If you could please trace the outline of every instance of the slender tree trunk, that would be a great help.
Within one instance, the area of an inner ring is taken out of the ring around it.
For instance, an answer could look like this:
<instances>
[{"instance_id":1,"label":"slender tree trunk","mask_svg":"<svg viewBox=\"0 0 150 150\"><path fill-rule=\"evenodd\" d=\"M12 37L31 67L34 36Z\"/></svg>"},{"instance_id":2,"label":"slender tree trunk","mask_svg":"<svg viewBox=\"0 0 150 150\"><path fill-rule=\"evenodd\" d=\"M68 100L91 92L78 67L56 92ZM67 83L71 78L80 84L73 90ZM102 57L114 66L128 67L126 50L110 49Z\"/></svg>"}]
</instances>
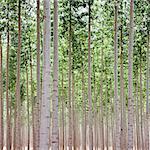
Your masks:
<instances>
[{"instance_id":1,"label":"slender tree trunk","mask_svg":"<svg viewBox=\"0 0 150 150\"><path fill-rule=\"evenodd\" d=\"M40 126L40 144L39 149L42 150L48 150L49 148L49 137L50 119L50 0L44 0L44 57L43 74L43 80L42 97L41 115Z\"/></svg>"},{"instance_id":2,"label":"slender tree trunk","mask_svg":"<svg viewBox=\"0 0 150 150\"><path fill-rule=\"evenodd\" d=\"M133 103L134 105L133 96L133 74L132 76L133 68L133 51L134 35L134 17L133 19L134 15L134 0L130 0L130 19L129 34L129 38L128 55L128 150L133 150L133 122L134 124L133 117Z\"/></svg>"},{"instance_id":3,"label":"slender tree trunk","mask_svg":"<svg viewBox=\"0 0 150 150\"><path fill-rule=\"evenodd\" d=\"M37 129L37 142L36 142L37 144L36 147L37 145L36 149L38 150L39 148L39 138L40 122L40 111L41 95L41 89L40 74L40 0L37 0L37 100L38 114L37 112L38 117L36 131Z\"/></svg>"},{"instance_id":4,"label":"slender tree trunk","mask_svg":"<svg viewBox=\"0 0 150 150\"><path fill-rule=\"evenodd\" d=\"M89 150L93 150L93 138L92 123L92 100L91 85L91 4L90 0L89 1L89 15L88 30L88 100L89 102L88 107L89 115L88 113L89 119L88 117L89 121Z\"/></svg>"},{"instance_id":5,"label":"slender tree trunk","mask_svg":"<svg viewBox=\"0 0 150 150\"><path fill-rule=\"evenodd\" d=\"M16 115L17 112L16 107L17 109L17 105L15 101L14 112L14 124L13 137L13 150L15 150L16 146L16 117L17 113Z\"/></svg>"},{"instance_id":6,"label":"slender tree trunk","mask_svg":"<svg viewBox=\"0 0 150 150\"><path fill-rule=\"evenodd\" d=\"M65 148L65 119L64 114L65 116L64 109L64 99L65 101L64 96L64 78L63 67L62 70L62 150L66 149Z\"/></svg>"},{"instance_id":7,"label":"slender tree trunk","mask_svg":"<svg viewBox=\"0 0 150 150\"><path fill-rule=\"evenodd\" d=\"M140 150L140 141L139 128L139 123L140 125L139 120L139 102L138 98L139 100L138 95L138 67L135 69L137 69L137 73L136 78L137 81L136 85L135 89L136 87L136 136L137 146L137 150Z\"/></svg>"},{"instance_id":8,"label":"slender tree trunk","mask_svg":"<svg viewBox=\"0 0 150 150\"><path fill-rule=\"evenodd\" d=\"M53 83L53 110L52 127L52 150L56 150L56 149L58 150L59 148L59 135L58 118L58 1L56 0L54 0L54 67L53 65L54 70L54 74L53 78L54 76Z\"/></svg>"},{"instance_id":9,"label":"slender tree trunk","mask_svg":"<svg viewBox=\"0 0 150 150\"><path fill-rule=\"evenodd\" d=\"M0 35L0 150L3 150L3 145L4 141L3 140L4 136L3 129L3 88L2 73L2 47L1 36L1 32Z\"/></svg>"},{"instance_id":10,"label":"slender tree trunk","mask_svg":"<svg viewBox=\"0 0 150 150\"><path fill-rule=\"evenodd\" d=\"M97 139L96 134L97 130L96 123L97 109L97 107L96 102L97 104L96 99L96 91L95 78L95 70L94 72L94 97L93 95L94 101L94 117L93 115L94 123L94 127L93 125L94 129L94 133L93 136L94 134L93 141L94 141L93 145L95 148L95 150L96 150L96 137Z\"/></svg>"},{"instance_id":11,"label":"slender tree trunk","mask_svg":"<svg viewBox=\"0 0 150 150\"><path fill-rule=\"evenodd\" d=\"M149 98L150 92L149 94L150 85L149 87L150 73L150 68L149 67L150 63L150 59L149 44L149 35L150 37L149 32L148 30L148 34L147 49L147 72L146 87L146 129L147 127L146 132L146 150L149 150L150 146L149 145Z\"/></svg>"},{"instance_id":12,"label":"slender tree trunk","mask_svg":"<svg viewBox=\"0 0 150 150\"><path fill-rule=\"evenodd\" d=\"M83 127L82 131L83 129L82 138L82 145L83 145L82 149L85 150L86 150L86 106L85 91L85 82L84 84L85 81L84 76L84 72L83 59L82 61L82 109L83 113L82 117L84 117L82 119L83 123Z\"/></svg>"},{"instance_id":13,"label":"slender tree trunk","mask_svg":"<svg viewBox=\"0 0 150 150\"><path fill-rule=\"evenodd\" d=\"M34 116L35 111L34 110L35 104L33 92L33 71L32 56L32 51L30 37L29 40L29 45L30 53L29 51L30 55L30 86L31 96L30 94L31 98L30 96L32 108L32 137L33 141L32 139L33 143L33 149L36 150L36 148L37 140L36 142L37 137L36 133L35 118L34 119L35 114Z\"/></svg>"},{"instance_id":14,"label":"slender tree trunk","mask_svg":"<svg viewBox=\"0 0 150 150\"><path fill-rule=\"evenodd\" d=\"M27 134L27 149L29 150L30 148L30 117L29 104L29 86L28 73L28 64L26 59L26 87L27 101L27 123L28 121L27 125L28 123Z\"/></svg>"},{"instance_id":15,"label":"slender tree trunk","mask_svg":"<svg viewBox=\"0 0 150 150\"><path fill-rule=\"evenodd\" d=\"M115 134L115 138L116 142L115 147L116 145L116 150L120 150L120 116L119 109L120 105L118 95L118 34L117 36L118 29L118 25L117 21L118 17L118 5L116 0L115 2L115 15L114 30L114 52L115 56L113 57L115 57L114 66L114 83L115 81L114 86L114 94L115 110L115 128L116 126Z\"/></svg>"},{"instance_id":16,"label":"slender tree trunk","mask_svg":"<svg viewBox=\"0 0 150 150\"><path fill-rule=\"evenodd\" d=\"M12 106L10 104L10 125L12 128L10 128L10 150L12 149L13 140L12 133L13 135L13 123L11 122L12 114ZM9 96L10 102L11 100L11 96Z\"/></svg>"},{"instance_id":17,"label":"slender tree trunk","mask_svg":"<svg viewBox=\"0 0 150 150\"><path fill-rule=\"evenodd\" d=\"M20 70L21 54L21 0L19 0L18 11L18 44L17 59L17 72L16 87L16 120L15 125L16 123L15 127L16 125L16 133L15 137L16 145L14 146L17 146L13 148L16 150L21 149L21 127L20 129L21 121L21 107L20 92Z\"/></svg>"},{"instance_id":18,"label":"slender tree trunk","mask_svg":"<svg viewBox=\"0 0 150 150\"><path fill-rule=\"evenodd\" d=\"M9 76L8 78L9 72L9 42L10 44L9 40L10 42L9 29L9 2L8 5L8 9L7 20L8 18L7 27L7 47L6 62L6 112L7 110L6 114L7 122L6 139L6 144L7 150L10 150L11 148L10 141L11 143L10 138L10 113L9 98L9 86L8 88L9 84Z\"/></svg>"},{"instance_id":19,"label":"slender tree trunk","mask_svg":"<svg viewBox=\"0 0 150 150\"><path fill-rule=\"evenodd\" d=\"M76 113L75 108L76 110L75 105L75 84L74 77L74 73L72 70L72 115L73 119L72 117L73 123L73 149L76 150L77 149L77 145L75 144L77 144L76 137L76 120L77 122L76 117L75 111Z\"/></svg>"},{"instance_id":20,"label":"slender tree trunk","mask_svg":"<svg viewBox=\"0 0 150 150\"><path fill-rule=\"evenodd\" d=\"M112 129L111 134L112 143L111 147L112 145L112 150L114 150L114 124L113 120L114 116L113 113L114 115L113 106L114 106L113 104L113 100L112 96L113 98L112 94L113 96L112 87L112 81L110 81L110 91L111 89L110 94L110 109L111 117L110 115L111 119L110 122L111 120L111 131Z\"/></svg>"},{"instance_id":21,"label":"slender tree trunk","mask_svg":"<svg viewBox=\"0 0 150 150\"><path fill-rule=\"evenodd\" d=\"M122 29L123 27L121 23L120 39L120 46L121 50L120 59L120 83L121 81L120 86L120 92L121 108L121 126L120 141L120 145L122 150L126 150L126 137L125 133L126 135L125 126L126 126L125 123L126 125L125 119L126 121L126 117L125 106L126 108L125 104L124 91L124 80L123 73L124 75L123 70L123 46L122 41L123 43L123 36Z\"/></svg>"},{"instance_id":22,"label":"slender tree trunk","mask_svg":"<svg viewBox=\"0 0 150 150\"><path fill-rule=\"evenodd\" d=\"M68 138L69 142L68 140L69 144L68 142L69 150L72 150L72 112L71 97L71 49L72 45L71 47L72 40L71 29L72 28L71 25L71 0L70 1L70 9L69 7L70 11L69 9L70 13L69 30L69 75L68 73L69 79L68 78L69 82L68 89L69 87L68 91L69 105L69 140Z\"/></svg>"},{"instance_id":23,"label":"slender tree trunk","mask_svg":"<svg viewBox=\"0 0 150 150\"><path fill-rule=\"evenodd\" d=\"M104 123L103 118L104 116L103 113L104 115L103 110L103 69L104 71L103 62L103 49L102 47L101 61L102 68L101 71L100 88L100 141L101 141L100 145L101 149L104 149Z\"/></svg>"},{"instance_id":24,"label":"slender tree trunk","mask_svg":"<svg viewBox=\"0 0 150 150\"><path fill-rule=\"evenodd\" d=\"M108 89L107 76L107 72L105 76L106 77L105 82L106 80L106 94L105 98L106 102L105 108L106 110L106 137L105 135L106 139L105 137L106 141L105 140L106 143L106 150L109 150L109 136L108 133L109 135L108 130L109 114L109 108L108 104L109 106L108 101Z\"/></svg>"},{"instance_id":25,"label":"slender tree trunk","mask_svg":"<svg viewBox=\"0 0 150 150\"><path fill-rule=\"evenodd\" d=\"M140 119L141 123L141 142L142 146L141 144L143 150L144 148L144 141L143 128L143 99L142 86L142 53L140 49L140 117L141 121Z\"/></svg>"}]
</instances>

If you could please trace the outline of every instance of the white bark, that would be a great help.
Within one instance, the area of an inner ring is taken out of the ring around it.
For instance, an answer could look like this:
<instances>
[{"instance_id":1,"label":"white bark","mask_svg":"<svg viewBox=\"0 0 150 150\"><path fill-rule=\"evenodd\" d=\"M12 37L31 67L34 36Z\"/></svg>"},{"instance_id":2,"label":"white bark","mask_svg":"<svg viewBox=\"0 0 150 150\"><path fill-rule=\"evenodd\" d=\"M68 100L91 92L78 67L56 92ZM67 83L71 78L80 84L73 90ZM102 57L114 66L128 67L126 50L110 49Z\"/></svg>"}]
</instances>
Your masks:
<instances>
[{"instance_id":1,"label":"white bark","mask_svg":"<svg viewBox=\"0 0 150 150\"><path fill-rule=\"evenodd\" d=\"M44 50L44 57L43 74L43 80L42 97L41 113L40 128L40 142L39 149L42 150L48 150L49 148L49 136L50 118L50 0L44 0Z\"/></svg>"},{"instance_id":2,"label":"white bark","mask_svg":"<svg viewBox=\"0 0 150 150\"><path fill-rule=\"evenodd\" d=\"M133 103L134 105L133 96L133 79L132 75L133 69L133 51L134 35L134 18L133 20L134 14L134 0L130 0L130 21L129 34L129 38L128 55L128 68L129 66L128 71L128 150L133 150Z\"/></svg>"},{"instance_id":3,"label":"white bark","mask_svg":"<svg viewBox=\"0 0 150 150\"><path fill-rule=\"evenodd\" d=\"M59 148L59 136L58 119L58 1L56 0L54 0L54 72L53 89L53 109L52 126L52 142L51 147L52 145L52 150L58 150Z\"/></svg>"}]
</instances>

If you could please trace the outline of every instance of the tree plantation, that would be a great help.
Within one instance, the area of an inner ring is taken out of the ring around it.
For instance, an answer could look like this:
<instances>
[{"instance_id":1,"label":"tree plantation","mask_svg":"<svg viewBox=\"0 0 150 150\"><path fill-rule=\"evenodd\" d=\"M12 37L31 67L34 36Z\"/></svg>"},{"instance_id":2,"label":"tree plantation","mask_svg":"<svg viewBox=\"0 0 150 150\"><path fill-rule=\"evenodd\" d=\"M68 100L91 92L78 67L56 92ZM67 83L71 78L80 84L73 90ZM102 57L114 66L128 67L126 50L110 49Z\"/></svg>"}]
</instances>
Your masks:
<instances>
[{"instance_id":1,"label":"tree plantation","mask_svg":"<svg viewBox=\"0 0 150 150\"><path fill-rule=\"evenodd\" d=\"M150 0L0 0L0 150L150 150L150 47Z\"/></svg>"}]
</instances>

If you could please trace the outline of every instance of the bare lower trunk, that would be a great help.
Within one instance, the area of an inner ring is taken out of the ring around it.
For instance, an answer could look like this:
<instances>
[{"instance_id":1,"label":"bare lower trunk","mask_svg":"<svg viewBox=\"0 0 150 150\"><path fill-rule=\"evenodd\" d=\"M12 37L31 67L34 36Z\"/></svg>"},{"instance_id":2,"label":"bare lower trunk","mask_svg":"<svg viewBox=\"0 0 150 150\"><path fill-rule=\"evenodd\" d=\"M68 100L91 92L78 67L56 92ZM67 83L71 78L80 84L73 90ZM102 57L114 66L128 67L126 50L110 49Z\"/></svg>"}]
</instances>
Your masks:
<instances>
[{"instance_id":1,"label":"bare lower trunk","mask_svg":"<svg viewBox=\"0 0 150 150\"><path fill-rule=\"evenodd\" d=\"M136 139L137 145L136 143L137 149L138 150L140 150L140 141L139 128L139 123L140 125L139 120L139 102L138 98L139 100L138 95L138 67L137 70L137 76L136 74L137 78L136 76L137 81L136 85L135 89L136 87Z\"/></svg>"},{"instance_id":2,"label":"bare lower trunk","mask_svg":"<svg viewBox=\"0 0 150 150\"><path fill-rule=\"evenodd\" d=\"M61 96L62 100L62 150L66 149L65 148L65 119L64 114L65 116L64 109L64 100L65 102L64 95L64 81L63 68L62 69L62 98Z\"/></svg>"},{"instance_id":3,"label":"bare lower trunk","mask_svg":"<svg viewBox=\"0 0 150 150\"><path fill-rule=\"evenodd\" d=\"M40 72L40 0L37 0L37 100L38 114L37 112L38 117L36 131L37 129L37 139L36 144L37 142L36 146L36 149L38 150L39 148L39 138L40 122L40 111L41 95L41 87Z\"/></svg>"},{"instance_id":4,"label":"bare lower trunk","mask_svg":"<svg viewBox=\"0 0 150 150\"><path fill-rule=\"evenodd\" d=\"M133 103L134 105L133 96L133 79L132 75L133 69L133 51L134 35L134 26L133 28L134 22L133 18L134 14L134 0L130 0L130 19L129 34L129 38L128 55L128 87L129 85L128 90L128 150L133 150Z\"/></svg>"},{"instance_id":5,"label":"bare lower trunk","mask_svg":"<svg viewBox=\"0 0 150 150\"><path fill-rule=\"evenodd\" d=\"M10 41L9 30L9 2L8 4L8 12L7 16L8 14L7 18L8 17L7 32L7 47L6 62L6 109L7 113L6 111L7 124L6 139L6 144L7 150L10 150L11 148L10 141L11 143L10 138L10 106L9 102L10 104L9 99L9 76L8 78L9 72L9 46L10 42L8 41Z\"/></svg>"},{"instance_id":6,"label":"bare lower trunk","mask_svg":"<svg viewBox=\"0 0 150 150\"><path fill-rule=\"evenodd\" d=\"M68 88L69 88L68 91L69 105L69 137L68 142L69 150L72 150L72 111L71 96L71 50L72 44L71 46L72 42L71 29L72 28L71 25L71 0L70 0L70 4L68 5L70 5L69 12L70 10L69 14L70 12L69 16L70 14L69 18L70 16L69 20L70 18L69 23L69 70L68 77L69 82L68 85L69 83Z\"/></svg>"},{"instance_id":7,"label":"bare lower trunk","mask_svg":"<svg viewBox=\"0 0 150 150\"><path fill-rule=\"evenodd\" d=\"M150 92L149 94L150 85L149 87L150 73L150 68L149 67L150 63L150 59L149 44L149 35L150 37L149 32L148 30L148 34L147 47L147 73L146 88L146 150L149 150L150 146L149 145L149 96Z\"/></svg>"},{"instance_id":8,"label":"bare lower trunk","mask_svg":"<svg viewBox=\"0 0 150 150\"><path fill-rule=\"evenodd\" d=\"M20 149L21 149L21 127L20 129L21 121L21 107L20 92L20 70L21 54L21 0L19 0L18 10L19 8L18 17L18 44L17 59L17 72L16 87L16 120L15 124L16 128L16 136L15 134L16 145L14 146L17 146L13 148L17 150Z\"/></svg>"},{"instance_id":9,"label":"bare lower trunk","mask_svg":"<svg viewBox=\"0 0 150 150\"><path fill-rule=\"evenodd\" d=\"M56 0L54 0L54 67L53 65L54 71L53 88L53 102L52 100L53 109L52 126L52 142L51 147L52 145L52 150L56 150L56 149L58 150L59 148L59 134L58 117L58 1Z\"/></svg>"},{"instance_id":10,"label":"bare lower trunk","mask_svg":"<svg viewBox=\"0 0 150 150\"><path fill-rule=\"evenodd\" d=\"M103 49L102 47L101 61L102 68L101 71L100 88L100 115L99 113L100 117L99 115L100 123L100 145L101 149L104 149L104 129L103 116L104 116L103 113L103 68L104 70L103 65Z\"/></svg>"},{"instance_id":11,"label":"bare lower trunk","mask_svg":"<svg viewBox=\"0 0 150 150\"><path fill-rule=\"evenodd\" d=\"M75 105L75 88L74 77L74 73L72 70L72 113L73 127L73 146L74 150L76 150L77 149L76 144L76 116L75 111L76 113L75 108L76 110Z\"/></svg>"},{"instance_id":12,"label":"bare lower trunk","mask_svg":"<svg viewBox=\"0 0 150 150\"><path fill-rule=\"evenodd\" d=\"M26 61L26 87L27 101L27 120L28 124L27 122L28 126L27 139L27 149L29 150L30 148L30 121L29 117L30 119L29 105L29 87L28 74L28 65Z\"/></svg>"},{"instance_id":13,"label":"bare lower trunk","mask_svg":"<svg viewBox=\"0 0 150 150\"><path fill-rule=\"evenodd\" d=\"M1 32L0 35L0 150L3 150L3 145L4 141L3 140L4 136L3 129L3 88L2 73L2 47L1 36Z\"/></svg>"},{"instance_id":14,"label":"bare lower trunk","mask_svg":"<svg viewBox=\"0 0 150 150\"><path fill-rule=\"evenodd\" d=\"M140 125L141 129L140 127L141 131L141 145L143 150L144 148L144 141L143 128L143 99L142 86L142 52L139 53L141 53L140 56L140 121L141 127Z\"/></svg>"},{"instance_id":15,"label":"bare lower trunk","mask_svg":"<svg viewBox=\"0 0 150 150\"><path fill-rule=\"evenodd\" d=\"M126 150L126 130L125 128L126 124L125 119L126 121L126 114L125 109L126 105L125 105L124 90L124 80L123 73L124 75L123 68L123 42L122 44L123 40L123 34L122 32L123 24L121 25L120 42L121 53L120 56L120 67L121 65L120 70L120 83L121 81L120 86L121 91L120 92L121 108L121 126L120 141L120 145L122 150Z\"/></svg>"},{"instance_id":16,"label":"bare lower trunk","mask_svg":"<svg viewBox=\"0 0 150 150\"><path fill-rule=\"evenodd\" d=\"M82 64L82 112L83 110L82 118L83 116L82 121L83 125L82 132L83 130L82 135L82 149L85 150L86 150L86 104L85 93L84 89L85 91L85 86L84 81L85 83L84 78L84 72L83 61Z\"/></svg>"},{"instance_id":17,"label":"bare lower trunk","mask_svg":"<svg viewBox=\"0 0 150 150\"><path fill-rule=\"evenodd\" d=\"M88 119L89 123L89 150L93 150L93 137L92 122L93 122L92 119L93 121L92 114L92 100L91 85L91 4L90 4L91 2L89 1L89 15L88 30L88 99L89 103L88 108L89 113L88 115L89 119L88 117L89 121Z\"/></svg>"},{"instance_id":18,"label":"bare lower trunk","mask_svg":"<svg viewBox=\"0 0 150 150\"><path fill-rule=\"evenodd\" d=\"M114 86L114 94L115 110L115 128L116 126L115 133L115 137L116 145L115 143L116 149L116 150L120 150L120 112L119 114L120 105L118 95L118 36L117 38L118 25L117 21L118 15L118 5L116 0L115 3L115 16L114 31L114 52L115 56L113 57L115 57L114 66L114 83L115 81Z\"/></svg>"},{"instance_id":19,"label":"bare lower trunk","mask_svg":"<svg viewBox=\"0 0 150 150\"><path fill-rule=\"evenodd\" d=\"M42 97L42 103L41 108L40 129L40 138L39 149L42 150L48 150L49 148L49 137L50 119L50 0L44 0L44 57L43 74L43 80Z\"/></svg>"}]
</instances>

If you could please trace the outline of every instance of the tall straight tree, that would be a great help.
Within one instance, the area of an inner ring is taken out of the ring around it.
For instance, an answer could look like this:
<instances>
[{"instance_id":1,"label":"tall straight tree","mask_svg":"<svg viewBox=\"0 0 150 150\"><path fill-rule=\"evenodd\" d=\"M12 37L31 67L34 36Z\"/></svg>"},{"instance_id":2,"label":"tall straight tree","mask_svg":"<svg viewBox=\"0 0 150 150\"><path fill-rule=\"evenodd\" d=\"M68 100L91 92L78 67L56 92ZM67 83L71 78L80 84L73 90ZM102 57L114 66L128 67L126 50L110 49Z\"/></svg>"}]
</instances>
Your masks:
<instances>
[{"instance_id":1,"label":"tall straight tree","mask_svg":"<svg viewBox=\"0 0 150 150\"><path fill-rule=\"evenodd\" d=\"M120 145L122 150L125 149L126 149L126 136L125 132L126 134L125 130L126 124L125 120L126 120L125 105L124 90L124 79L123 64L123 32L122 34L123 30L122 32L123 28L122 19L121 20L120 35L120 50L121 48L120 57L120 93L121 109L121 121L120 125L121 123L120 127L121 126L120 141Z\"/></svg>"},{"instance_id":2,"label":"tall straight tree","mask_svg":"<svg viewBox=\"0 0 150 150\"><path fill-rule=\"evenodd\" d=\"M65 118L64 114L65 116L64 105L64 76L63 69L65 68L62 68L62 82L61 80L62 88L61 98L62 100L62 150L66 149L65 148ZM63 66L63 65L62 64L62 66Z\"/></svg>"},{"instance_id":3,"label":"tall straight tree","mask_svg":"<svg viewBox=\"0 0 150 150\"><path fill-rule=\"evenodd\" d=\"M102 47L101 54L101 62L100 62L102 67L101 68L100 84L100 103L99 101L100 109L100 115L99 113L100 117L99 115L100 125L100 137L101 141L100 145L101 149L104 149L104 117L103 113L104 115L103 100L103 72L104 68L103 61L103 54L104 56L103 52L103 48ZM103 36L102 38L102 45L103 43Z\"/></svg>"},{"instance_id":4,"label":"tall straight tree","mask_svg":"<svg viewBox=\"0 0 150 150\"><path fill-rule=\"evenodd\" d=\"M115 138L116 142L115 147L116 145L116 150L119 150L120 148L120 119L119 106L118 91L118 39L117 34L118 30L118 26L117 22L118 18L118 5L117 0L115 0L115 11L114 26L114 56L115 54L114 58L115 56L114 67L114 83L115 81L114 88L114 93L115 109L115 123L116 121L115 125L116 129L115 127Z\"/></svg>"},{"instance_id":5,"label":"tall straight tree","mask_svg":"<svg viewBox=\"0 0 150 150\"><path fill-rule=\"evenodd\" d=\"M87 127L86 122L86 106L85 91L85 84L84 69L84 63L83 65L84 61L84 57L82 57L82 110L83 112L82 116L83 126L82 131L83 129L82 138L82 147L83 145L82 149L85 150L86 150L86 125Z\"/></svg>"},{"instance_id":6,"label":"tall straight tree","mask_svg":"<svg viewBox=\"0 0 150 150\"><path fill-rule=\"evenodd\" d=\"M44 50L44 54L43 75L43 80L42 97L41 113L40 124L40 142L39 149L42 150L48 150L49 148L49 135L50 117L50 0L44 0L44 36L44 44L43 42L44 47L43 52Z\"/></svg>"},{"instance_id":7,"label":"tall straight tree","mask_svg":"<svg viewBox=\"0 0 150 150\"><path fill-rule=\"evenodd\" d=\"M144 142L143 127L143 94L142 89L143 91L142 84L142 80L143 80L142 76L143 78L142 73L142 51L140 47L140 120L141 118L140 122L141 121L140 125L141 133L141 145L143 150L144 148Z\"/></svg>"},{"instance_id":8,"label":"tall straight tree","mask_svg":"<svg viewBox=\"0 0 150 150\"><path fill-rule=\"evenodd\" d=\"M34 115L35 117L34 113L35 115L34 109L35 105L34 101L33 88L33 59L32 54L31 41L29 36L28 40L29 38L29 47L30 61L30 89L31 93L30 97L32 104L31 102L32 106L32 129L33 133L32 131L33 145L33 149L36 149L36 141L37 143L36 138L37 138L35 130L36 126L35 128L35 119Z\"/></svg>"},{"instance_id":9,"label":"tall straight tree","mask_svg":"<svg viewBox=\"0 0 150 150\"><path fill-rule=\"evenodd\" d=\"M69 137L68 141L69 140L68 142L69 150L72 150L72 114L71 116L72 112L71 97L71 63L72 65L71 60L71 53L72 41L71 28L72 30L71 21L71 0L69 0L69 6L70 4L69 13L70 13L69 16L69 49L68 53L69 57L69 65L68 80L69 80L68 87L68 92L69 106Z\"/></svg>"},{"instance_id":10,"label":"tall straight tree","mask_svg":"<svg viewBox=\"0 0 150 150\"><path fill-rule=\"evenodd\" d=\"M40 110L41 94L41 90L40 75L40 0L37 0L37 101L38 113L37 116L38 114L37 128L36 126L37 130L36 128L37 132L37 138L36 145L37 143L36 147L37 145L36 149L40 148L39 147L39 136L40 120Z\"/></svg>"},{"instance_id":11,"label":"tall straight tree","mask_svg":"<svg viewBox=\"0 0 150 150\"><path fill-rule=\"evenodd\" d=\"M134 35L134 0L130 0L130 18L129 33L129 37L128 54L128 150L133 150L133 103L134 105L133 96L133 51Z\"/></svg>"},{"instance_id":12,"label":"tall straight tree","mask_svg":"<svg viewBox=\"0 0 150 150\"><path fill-rule=\"evenodd\" d=\"M146 102L146 112L148 116L149 112L149 93L150 95L149 91L150 85L150 80L149 82L150 78L150 67L149 69L150 61L150 48L149 50L150 44L150 33L149 28L148 26L147 37L148 37L147 40L147 76L146 87L147 85L146 91L147 89L146 94L147 97Z\"/></svg>"},{"instance_id":13,"label":"tall straight tree","mask_svg":"<svg viewBox=\"0 0 150 150\"><path fill-rule=\"evenodd\" d=\"M137 144L136 145L139 150L140 146L140 137L139 132L140 134L139 130L140 131L139 115L139 103L138 90L138 80L139 76L138 78L139 74L138 69L138 64L136 67L137 72L136 73L136 80L137 82L135 86L136 93L135 91L136 95L136 105L135 103L136 107L136 138Z\"/></svg>"},{"instance_id":14,"label":"tall straight tree","mask_svg":"<svg viewBox=\"0 0 150 150\"><path fill-rule=\"evenodd\" d=\"M21 121L21 117L20 112L21 114L21 108L20 93L20 69L21 53L21 0L19 0L18 9L18 43L17 58L17 72L16 87L16 105L15 103L16 107L16 120L15 125L16 129L15 142L14 149L21 149L21 131L20 127Z\"/></svg>"},{"instance_id":15,"label":"tall straight tree","mask_svg":"<svg viewBox=\"0 0 150 150\"><path fill-rule=\"evenodd\" d=\"M88 106L89 116L88 120L89 118L89 150L93 150L93 138L92 123L92 100L91 85L91 0L89 0L89 14L88 29L88 100L89 104Z\"/></svg>"},{"instance_id":16,"label":"tall straight tree","mask_svg":"<svg viewBox=\"0 0 150 150\"><path fill-rule=\"evenodd\" d=\"M4 149L3 148L3 141L4 143L3 138L4 137L3 134L4 134L3 131L3 95L2 97L3 93L3 89L2 86L3 88L2 79L2 47L1 36L1 32L0 35L0 150Z\"/></svg>"},{"instance_id":17,"label":"tall straight tree","mask_svg":"<svg viewBox=\"0 0 150 150\"><path fill-rule=\"evenodd\" d=\"M51 140L52 142L51 147L52 145L52 150L56 150L56 149L58 150L59 148L59 135L58 118L58 0L54 0L54 64L53 68L54 70L53 89L53 101L52 99L53 107L52 124L52 140Z\"/></svg>"},{"instance_id":18,"label":"tall straight tree","mask_svg":"<svg viewBox=\"0 0 150 150\"><path fill-rule=\"evenodd\" d=\"M28 130L27 137L28 135L27 140L27 149L29 150L30 148L30 120L29 116L30 118L29 114L30 116L29 103L29 93L28 95L29 91L29 86L28 73L28 66L27 55L26 58L26 86L27 100L27 120L28 124L27 122L28 126Z\"/></svg>"},{"instance_id":19,"label":"tall straight tree","mask_svg":"<svg viewBox=\"0 0 150 150\"><path fill-rule=\"evenodd\" d=\"M12 149L11 148L10 141L11 143L10 138L10 106L9 102L10 104L9 99L9 86L8 88L9 82L9 76L8 78L9 72L9 51L10 39L9 24L9 3L8 1L7 8L8 6L7 10L8 8L7 13L7 45L6 60L6 115L7 121L6 140L6 146L8 150Z\"/></svg>"},{"instance_id":20,"label":"tall straight tree","mask_svg":"<svg viewBox=\"0 0 150 150\"><path fill-rule=\"evenodd\" d=\"M121 2L120 6L121 16L120 14L121 19L120 32L120 98L121 106L120 104L121 112L121 118L120 118L121 120L120 125L121 129L120 133L121 131L120 136L120 148L123 150L123 149L125 150L126 148L126 130L125 132L126 128L126 110L125 112L126 108L125 104L124 91L124 71L123 64L124 60L123 55L124 57L123 52L123 2Z\"/></svg>"},{"instance_id":21,"label":"tall straight tree","mask_svg":"<svg viewBox=\"0 0 150 150\"><path fill-rule=\"evenodd\" d=\"M149 90L150 86L149 87L150 82L149 84L150 80L149 82L150 78L150 67L149 69L150 61L149 63L150 59L149 44L149 30L146 32L148 33L147 48L147 72L146 87L146 122L147 126L146 139L146 149L148 150L149 148L149 94L150 94Z\"/></svg>"}]
</instances>

